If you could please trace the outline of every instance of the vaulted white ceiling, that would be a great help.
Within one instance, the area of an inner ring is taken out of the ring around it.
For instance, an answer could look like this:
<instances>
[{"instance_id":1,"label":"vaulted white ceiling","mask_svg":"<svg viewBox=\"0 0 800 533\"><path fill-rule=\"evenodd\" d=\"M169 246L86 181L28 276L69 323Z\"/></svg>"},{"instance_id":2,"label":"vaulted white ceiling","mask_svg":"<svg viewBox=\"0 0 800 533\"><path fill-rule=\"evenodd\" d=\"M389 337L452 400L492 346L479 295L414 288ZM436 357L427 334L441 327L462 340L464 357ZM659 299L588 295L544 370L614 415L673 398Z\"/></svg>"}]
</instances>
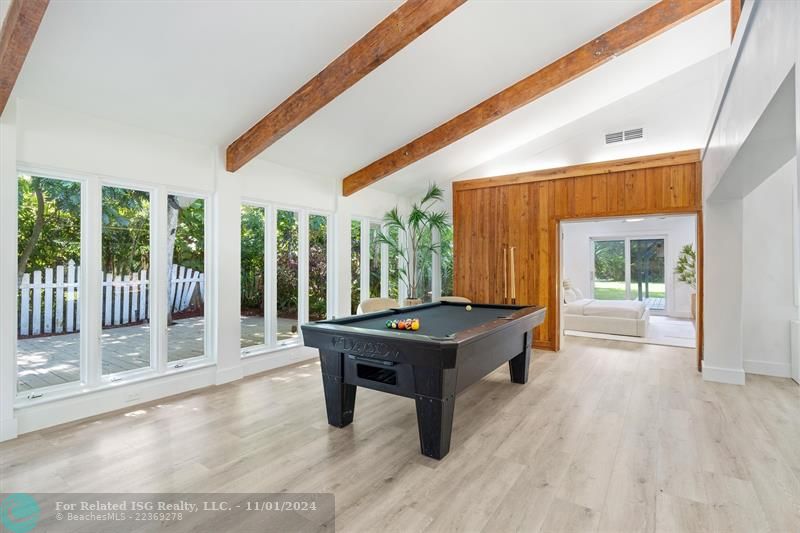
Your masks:
<instances>
[{"instance_id":1,"label":"vaulted white ceiling","mask_svg":"<svg viewBox=\"0 0 800 533\"><path fill-rule=\"evenodd\" d=\"M97 1L52 1L17 84L14 94L205 144L226 146L394 10L400 1L127 1L101 2ZM263 153L261 158L337 180L433 128L655 3L651 0L583 0L469 1ZM375 186L399 192L435 180L453 177L639 91L727 48L729 41L729 6L725 2L466 138L384 180Z\"/></svg>"}]
</instances>

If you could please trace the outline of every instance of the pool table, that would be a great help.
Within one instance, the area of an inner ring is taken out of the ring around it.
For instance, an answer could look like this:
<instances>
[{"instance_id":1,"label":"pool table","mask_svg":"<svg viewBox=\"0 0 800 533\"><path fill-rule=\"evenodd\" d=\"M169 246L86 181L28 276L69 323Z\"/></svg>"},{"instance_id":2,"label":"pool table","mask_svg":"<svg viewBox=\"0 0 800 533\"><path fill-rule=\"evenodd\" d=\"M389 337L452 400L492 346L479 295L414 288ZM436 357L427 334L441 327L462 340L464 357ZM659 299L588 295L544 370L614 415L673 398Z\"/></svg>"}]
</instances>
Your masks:
<instances>
[{"instance_id":1,"label":"pool table","mask_svg":"<svg viewBox=\"0 0 800 533\"><path fill-rule=\"evenodd\" d=\"M301 326L305 345L319 349L328 423L337 427L345 427L353 421L356 388L364 387L415 399L421 451L426 456L441 460L449 451L455 401L458 393L505 363L509 363L511 382L526 384L531 353L532 330L544 321L545 307L471 304L471 310L467 310L465 304L438 302L337 319L309 323ZM413 331L386 328L387 320L420 318L420 329Z\"/></svg>"}]
</instances>

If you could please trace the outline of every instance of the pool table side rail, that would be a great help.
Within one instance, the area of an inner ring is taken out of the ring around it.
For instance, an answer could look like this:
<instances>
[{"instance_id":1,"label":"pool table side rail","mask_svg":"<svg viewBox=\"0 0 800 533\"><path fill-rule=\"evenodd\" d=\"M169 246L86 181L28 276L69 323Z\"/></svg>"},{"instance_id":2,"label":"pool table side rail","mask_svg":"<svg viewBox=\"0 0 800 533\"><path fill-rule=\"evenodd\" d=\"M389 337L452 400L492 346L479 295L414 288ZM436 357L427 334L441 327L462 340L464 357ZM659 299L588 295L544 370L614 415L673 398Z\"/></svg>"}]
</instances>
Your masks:
<instances>
[{"instance_id":1,"label":"pool table side rail","mask_svg":"<svg viewBox=\"0 0 800 533\"><path fill-rule=\"evenodd\" d=\"M446 302L436 302L401 308L394 308L389 310L309 323L301 326L305 338L307 331L315 331L331 333L345 333L353 335L363 335L381 338L387 341L394 340L401 340L425 343L433 343L438 345L449 342L464 343L474 341L492 332L498 331L508 327L517 320L536 313L545 314L545 307L531 306L483 304L471 304L475 307L493 308L515 310L510 315L490 321L445 337L413 333L388 329L384 331L348 325L348 324L371 318L389 317L399 314L411 314L413 310L441 306L463 307L465 305Z\"/></svg>"}]
</instances>

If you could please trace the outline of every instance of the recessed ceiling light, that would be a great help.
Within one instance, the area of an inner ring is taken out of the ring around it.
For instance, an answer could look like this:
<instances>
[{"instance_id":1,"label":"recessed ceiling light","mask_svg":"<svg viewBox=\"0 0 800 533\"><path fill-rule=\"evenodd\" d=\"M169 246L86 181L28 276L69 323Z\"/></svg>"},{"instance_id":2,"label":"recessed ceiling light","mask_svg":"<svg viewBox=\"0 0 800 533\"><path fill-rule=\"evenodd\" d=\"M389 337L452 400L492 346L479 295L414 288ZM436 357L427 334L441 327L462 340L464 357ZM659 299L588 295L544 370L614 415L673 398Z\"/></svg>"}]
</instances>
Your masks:
<instances>
[{"instance_id":1,"label":"recessed ceiling light","mask_svg":"<svg viewBox=\"0 0 800 533\"><path fill-rule=\"evenodd\" d=\"M626 221L624 222L639 222L644 220L644 218L629 218L624 220Z\"/></svg>"}]
</instances>

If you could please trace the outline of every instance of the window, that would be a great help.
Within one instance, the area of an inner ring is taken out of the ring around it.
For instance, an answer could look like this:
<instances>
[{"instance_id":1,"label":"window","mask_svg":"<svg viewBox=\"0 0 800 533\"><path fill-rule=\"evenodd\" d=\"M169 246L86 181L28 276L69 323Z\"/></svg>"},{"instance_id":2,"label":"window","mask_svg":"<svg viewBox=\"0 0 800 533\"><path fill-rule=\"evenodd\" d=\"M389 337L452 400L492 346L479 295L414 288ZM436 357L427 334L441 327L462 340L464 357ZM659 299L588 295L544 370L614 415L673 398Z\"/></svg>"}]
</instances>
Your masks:
<instances>
[{"instance_id":1,"label":"window","mask_svg":"<svg viewBox=\"0 0 800 533\"><path fill-rule=\"evenodd\" d=\"M241 267L240 274L241 278L240 341L242 348L265 344L266 327L265 310L265 235L266 212L264 208L245 205L241 207Z\"/></svg>"},{"instance_id":2,"label":"window","mask_svg":"<svg viewBox=\"0 0 800 533\"><path fill-rule=\"evenodd\" d=\"M388 297L397 300L400 298L400 285L402 277L401 273L402 265L401 263L402 259L398 253L397 246L388 246L388 289ZM399 235L397 228L391 228L388 233L387 237L394 243L398 243Z\"/></svg>"},{"instance_id":3,"label":"window","mask_svg":"<svg viewBox=\"0 0 800 533\"><path fill-rule=\"evenodd\" d=\"M240 322L241 326L240 345L245 355L255 355L266 349L299 343L302 324L309 320L321 320L327 318L331 307L329 273L331 237L330 218L327 214L311 213L306 210L253 205L243 205L241 209L241 297Z\"/></svg>"},{"instance_id":4,"label":"window","mask_svg":"<svg viewBox=\"0 0 800 533\"><path fill-rule=\"evenodd\" d=\"M167 345L168 363L205 355L205 200L191 197L169 194L167 200L167 262L170 274L167 289Z\"/></svg>"},{"instance_id":5,"label":"window","mask_svg":"<svg viewBox=\"0 0 800 533\"><path fill-rule=\"evenodd\" d=\"M81 218L82 188L80 182L20 174L18 181L18 292L17 347L18 392L81 381L80 360L81 345L79 296L81 292L80 281L81 247Z\"/></svg>"},{"instance_id":6,"label":"window","mask_svg":"<svg viewBox=\"0 0 800 533\"><path fill-rule=\"evenodd\" d=\"M383 247L378 240L378 236L381 231L381 225L376 222L369 222L369 298L377 298L382 296L381 292L382 280L382 251Z\"/></svg>"},{"instance_id":7,"label":"window","mask_svg":"<svg viewBox=\"0 0 800 533\"><path fill-rule=\"evenodd\" d=\"M149 289L149 278L151 262L150 229L150 192L105 185L102 189L102 320L103 332L101 338L102 370L103 375L130 371L150 366L150 333L151 295Z\"/></svg>"},{"instance_id":8,"label":"window","mask_svg":"<svg viewBox=\"0 0 800 533\"><path fill-rule=\"evenodd\" d=\"M310 214L308 224L308 232L309 248L308 259L309 263L308 306L309 320L314 321L326 319L328 315L328 297L327 293L328 279L328 217L324 215Z\"/></svg>"},{"instance_id":9,"label":"window","mask_svg":"<svg viewBox=\"0 0 800 533\"><path fill-rule=\"evenodd\" d=\"M276 237L276 288L277 340L281 343L297 339L298 335L299 258L299 248L298 213L294 211L277 210Z\"/></svg>"},{"instance_id":10,"label":"window","mask_svg":"<svg viewBox=\"0 0 800 533\"><path fill-rule=\"evenodd\" d=\"M454 295L453 260L453 230L452 226L447 226L445 230L440 233L440 240L441 296L450 296Z\"/></svg>"},{"instance_id":11,"label":"window","mask_svg":"<svg viewBox=\"0 0 800 533\"><path fill-rule=\"evenodd\" d=\"M351 314L356 314L361 298L361 221L354 218L351 222Z\"/></svg>"},{"instance_id":12,"label":"window","mask_svg":"<svg viewBox=\"0 0 800 533\"><path fill-rule=\"evenodd\" d=\"M417 276L416 293L410 297L419 299L425 302L431 302L433 295L433 282L432 278L433 274L433 252L431 247L432 239L431 230L425 232L420 240L420 250L418 250L416 261L418 266Z\"/></svg>"}]
</instances>

